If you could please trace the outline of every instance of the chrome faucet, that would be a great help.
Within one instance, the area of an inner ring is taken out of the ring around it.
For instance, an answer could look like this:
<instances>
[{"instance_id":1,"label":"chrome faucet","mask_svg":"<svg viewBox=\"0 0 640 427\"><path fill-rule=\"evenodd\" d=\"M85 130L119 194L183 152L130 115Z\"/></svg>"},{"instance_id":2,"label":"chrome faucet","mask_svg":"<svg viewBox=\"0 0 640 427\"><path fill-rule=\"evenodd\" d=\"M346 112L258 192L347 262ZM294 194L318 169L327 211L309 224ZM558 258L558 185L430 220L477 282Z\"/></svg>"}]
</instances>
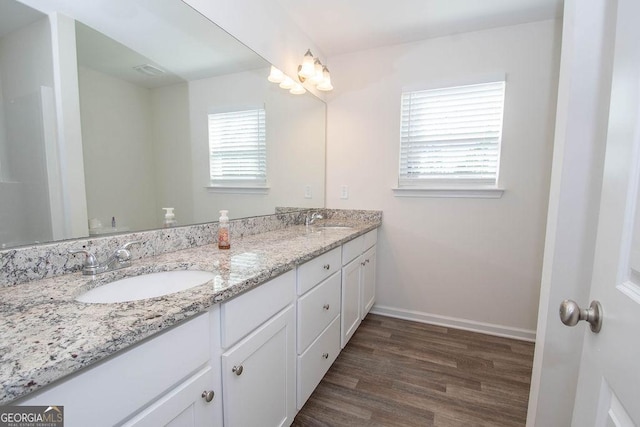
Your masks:
<instances>
[{"instance_id":1,"label":"chrome faucet","mask_svg":"<svg viewBox=\"0 0 640 427\"><path fill-rule=\"evenodd\" d=\"M312 225L317 219L323 219L323 217L320 213L316 212L315 212L311 214L308 213L305 220L305 225L308 226Z\"/></svg>"},{"instance_id":2,"label":"chrome faucet","mask_svg":"<svg viewBox=\"0 0 640 427\"><path fill-rule=\"evenodd\" d=\"M94 254L85 249L72 249L68 250L69 255L70 254L84 253L86 257L82 271L83 275L94 275L131 266L131 254L128 248L134 244L141 243L141 241L131 241L126 243L115 251L107 260L106 262L102 264L98 262Z\"/></svg>"}]
</instances>

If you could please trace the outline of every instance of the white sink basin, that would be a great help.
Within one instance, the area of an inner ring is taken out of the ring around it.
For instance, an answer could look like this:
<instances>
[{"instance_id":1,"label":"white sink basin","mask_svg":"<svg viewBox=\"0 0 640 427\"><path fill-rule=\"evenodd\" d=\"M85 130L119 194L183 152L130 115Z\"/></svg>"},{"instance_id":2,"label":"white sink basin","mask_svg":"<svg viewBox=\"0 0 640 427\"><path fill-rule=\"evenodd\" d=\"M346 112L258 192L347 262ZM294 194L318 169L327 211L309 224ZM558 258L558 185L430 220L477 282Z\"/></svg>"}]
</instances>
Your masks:
<instances>
[{"instance_id":1,"label":"white sink basin","mask_svg":"<svg viewBox=\"0 0 640 427\"><path fill-rule=\"evenodd\" d=\"M321 229L330 230L337 230L344 229L342 230L351 229L354 227L343 225L318 225L317 227Z\"/></svg>"},{"instance_id":2,"label":"white sink basin","mask_svg":"<svg viewBox=\"0 0 640 427\"><path fill-rule=\"evenodd\" d=\"M180 270L176 271L170 271L153 273L121 279L95 288L90 290L76 298L77 301L88 303L112 303L133 301L157 297L182 291L205 283L215 278L215 274L210 272L193 270Z\"/></svg>"}]
</instances>

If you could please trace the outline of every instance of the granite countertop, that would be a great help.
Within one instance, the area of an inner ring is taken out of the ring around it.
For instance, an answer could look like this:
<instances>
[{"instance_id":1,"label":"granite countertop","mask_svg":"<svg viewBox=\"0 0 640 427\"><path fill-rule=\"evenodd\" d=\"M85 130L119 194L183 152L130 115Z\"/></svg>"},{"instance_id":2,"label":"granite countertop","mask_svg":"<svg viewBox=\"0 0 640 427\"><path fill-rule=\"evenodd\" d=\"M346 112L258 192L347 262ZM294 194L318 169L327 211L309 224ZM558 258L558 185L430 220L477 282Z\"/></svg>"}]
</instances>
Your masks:
<instances>
[{"instance_id":1,"label":"granite countertop","mask_svg":"<svg viewBox=\"0 0 640 427\"><path fill-rule=\"evenodd\" d=\"M222 302L263 283L319 255L379 226L380 222L342 222L354 228L320 230L303 226L294 226L232 240L230 250L220 250L214 245L201 246L138 260L130 267L98 275L95 280L77 273L39 280L0 289L0 337L0 377L2 381L0 392L0 404L6 404L69 374L96 362L197 314L207 311L213 304ZM205 284L177 293L139 301L104 304L89 304L75 301L76 297L90 288L122 278L153 272L180 269L204 270L214 272L217 277Z\"/></svg>"}]
</instances>

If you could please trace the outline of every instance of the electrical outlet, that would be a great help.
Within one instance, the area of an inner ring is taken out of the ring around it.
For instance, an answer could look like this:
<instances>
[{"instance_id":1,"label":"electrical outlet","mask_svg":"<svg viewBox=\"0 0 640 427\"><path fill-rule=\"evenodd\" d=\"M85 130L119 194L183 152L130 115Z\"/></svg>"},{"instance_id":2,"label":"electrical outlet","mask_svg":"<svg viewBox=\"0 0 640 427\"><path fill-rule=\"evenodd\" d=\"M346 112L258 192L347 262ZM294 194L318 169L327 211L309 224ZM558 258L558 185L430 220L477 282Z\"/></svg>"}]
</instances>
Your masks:
<instances>
[{"instance_id":1,"label":"electrical outlet","mask_svg":"<svg viewBox=\"0 0 640 427\"><path fill-rule=\"evenodd\" d=\"M307 199L311 199L312 197L312 193L311 186L307 185L306 187L305 185L304 197Z\"/></svg>"},{"instance_id":2,"label":"electrical outlet","mask_svg":"<svg viewBox=\"0 0 640 427\"><path fill-rule=\"evenodd\" d=\"M341 188L341 193L340 198L343 199L348 199L349 197L349 190L347 185L343 185Z\"/></svg>"}]
</instances>

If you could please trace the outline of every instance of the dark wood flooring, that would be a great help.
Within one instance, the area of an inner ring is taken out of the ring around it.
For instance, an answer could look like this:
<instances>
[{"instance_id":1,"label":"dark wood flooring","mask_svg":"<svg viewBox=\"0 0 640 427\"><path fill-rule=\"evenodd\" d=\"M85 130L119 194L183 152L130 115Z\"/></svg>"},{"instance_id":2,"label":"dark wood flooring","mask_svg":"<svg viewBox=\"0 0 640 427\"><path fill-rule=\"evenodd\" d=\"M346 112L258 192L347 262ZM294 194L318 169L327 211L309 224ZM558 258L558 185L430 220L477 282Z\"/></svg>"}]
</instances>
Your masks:
<instances>
[{"instance_id":1,"label":"dark wood flooring","mask_svg":"<svg viewBox=\"0 0 640 427\"><path fill-rule=\"evenodd\" d=\"M525 425L534 347L532 343L369 314L295 419L293 426L521 426Z\"/></svg>"}]
</instances>

